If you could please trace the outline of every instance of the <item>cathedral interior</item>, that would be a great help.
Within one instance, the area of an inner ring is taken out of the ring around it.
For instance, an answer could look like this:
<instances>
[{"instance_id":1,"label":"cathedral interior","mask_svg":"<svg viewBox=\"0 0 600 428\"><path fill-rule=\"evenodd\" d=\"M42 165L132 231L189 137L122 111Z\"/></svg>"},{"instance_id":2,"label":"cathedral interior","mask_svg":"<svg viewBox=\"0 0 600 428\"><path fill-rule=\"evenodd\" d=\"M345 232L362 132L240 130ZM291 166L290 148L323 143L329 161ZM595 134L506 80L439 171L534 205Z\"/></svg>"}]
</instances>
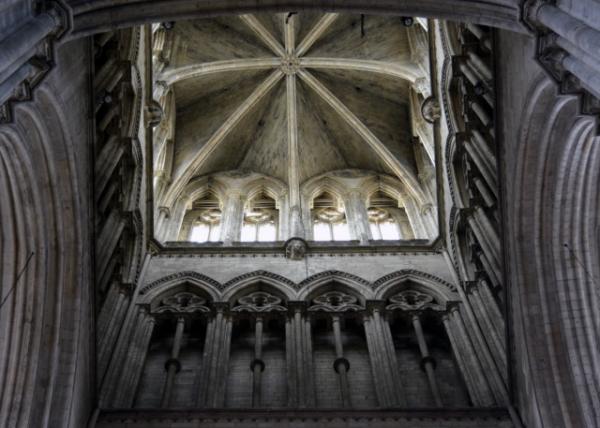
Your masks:
<instances>
[{"instance_id":1,"label":"cathedral interior","mask_svg":"<svg viewBox=\"0 0 600 428\"><path fill-rule=\"evenodd\" d=\"M30 428L317 428L571 428L600 427L600 5L599 0L259 0L3 0L0 13L0 427Z\"/></svg>"}]
</instances>

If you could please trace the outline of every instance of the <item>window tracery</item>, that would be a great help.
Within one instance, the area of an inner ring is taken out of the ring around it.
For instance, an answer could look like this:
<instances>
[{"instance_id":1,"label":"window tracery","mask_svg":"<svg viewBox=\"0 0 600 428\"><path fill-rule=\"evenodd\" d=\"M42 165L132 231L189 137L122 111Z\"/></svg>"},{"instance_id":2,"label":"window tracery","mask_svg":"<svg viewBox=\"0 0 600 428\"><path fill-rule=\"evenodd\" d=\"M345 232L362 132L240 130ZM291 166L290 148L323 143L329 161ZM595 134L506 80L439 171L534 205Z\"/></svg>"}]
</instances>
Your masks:
<instances>
[{"instance_id":1,"label":"window tracery","mask_svg":"<svg viewBox=\"0 0 600 428\"><path fill-rule=\"evenodd\" d=\"M313 201L314 208L312 213L313 219L313 236L315 241L346 241L351 239L349 227L345 211L342 207L341 203L328 193L324 192Z\"/></svg>"},{"instance_id":2,"label":"window tracery","mask_svg":"<svg viewBox=\"0 0 600 428\"><path fill-rule=\"evenodd\" d=\"M278 216L275 201L263 192L248 203L248 207L245 211L241 233L241 242L269 242L276 241L278 237L277 230Z\"/></svg>"}]
</instances>

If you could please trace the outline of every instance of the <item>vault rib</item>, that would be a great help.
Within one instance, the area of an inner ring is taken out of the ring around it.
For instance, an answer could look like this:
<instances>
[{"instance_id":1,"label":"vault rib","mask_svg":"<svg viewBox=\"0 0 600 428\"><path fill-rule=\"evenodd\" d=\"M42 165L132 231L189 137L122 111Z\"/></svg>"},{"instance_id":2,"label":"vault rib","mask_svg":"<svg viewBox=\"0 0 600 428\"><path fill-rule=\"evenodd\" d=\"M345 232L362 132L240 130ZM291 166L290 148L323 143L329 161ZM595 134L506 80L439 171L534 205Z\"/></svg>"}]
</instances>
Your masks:
<instances>
[{"instance_id":1,"label":"vault rib","mask_svg":"<svg viewBox=\"0 0 600 428\"><path fill-rule=\"evenodd\" d=\"M400 64L373 60L366 60L346 58L307 57L299 58L300 66L307 68L324 69L355 70L382 74L406 80L413 83L422 76L416 68Z\"/></svg>"},{"instance_id":2,"label":"vault rib","mask_svg":"<svg viewBox=\"0 0 600 428\"><path fill-rule=\"evenodd\" d=\"M235 71L257 70L278 67L281 61L276 57L271 58L264 58L242 59L227 60L195 64L177 68L162 73L158 80L164 82L169 85L188 79L216 73Z\"/></svg>"},{"instance_id":3,"label":"vault rib","mask_svg":"<svg viewBox=\"0 0 600 428\"><path fill-rule=\"evenodd\" d=\"M278 69L265 79L242 103L212 135L209 140L205 143L192 160L174 182L169 195L170 202L173 202L196 172L227 136L235 127L281 79L284 74Z\"/></svg>"},{"instance_id":4,"label":"vault rib","mask_svg":"<svg viewBox=\"0 0 600 428\"><path fill-rule=\"evenodd\" d=\"M305 70L301 69L297 72L301 79L317 93L354 131L358 133L380 158L403 182L407 187L409 191L416 199L421 206L428 201L415 174L411 171L397 159L383 143L370 131L368 127L361 122L359 118L352 113L341 101L313 76Z\"/></svg>"},{"instance_id":5,"label":"vault rib","mask_svg":"<svg viewBox=\"0 0 600 428\"><path fill-rule=\"evenodd\" d=\"M328 13L319 19L319 20L299 44L296 53L298 57L304 55L312 46L325 32L335 20L339 15L336 13Z\"/></svg>"},{"instance_id":6,"label":"vault rib","mask_svg":"<svg viewBox=\"0 0 600 428\"><path fill-rule=\"evenodd\" d=\"M260 22L255 16L250 14L240 15L240 17L255 33L275 54L281 57L285 57L285 51L281 44Z\"/></svg>"},{"instance_id":7,"label":"vault rib","mask_svg":"<svg viewBox=\"0 0 600 428\"><path fill-rule=\"evenodd\" d=\"M283 15L284 36L285 50L288 55L294 54L295 44L295 21L296 15Z\"/></svg>"},{"instance_id":8,"label":"vault rib","mask_svg":"<svg viewBox=\"0 0 600 428\"><path fill-rule=\"evenodd\" d=\"M295 75L286 75L286 82L287 104L287 126L288 148L288 172L290 207L300 207L300 185L299 181L298 148L297 95L296 88L296 79Z\"/></svg>"}]
</instances>

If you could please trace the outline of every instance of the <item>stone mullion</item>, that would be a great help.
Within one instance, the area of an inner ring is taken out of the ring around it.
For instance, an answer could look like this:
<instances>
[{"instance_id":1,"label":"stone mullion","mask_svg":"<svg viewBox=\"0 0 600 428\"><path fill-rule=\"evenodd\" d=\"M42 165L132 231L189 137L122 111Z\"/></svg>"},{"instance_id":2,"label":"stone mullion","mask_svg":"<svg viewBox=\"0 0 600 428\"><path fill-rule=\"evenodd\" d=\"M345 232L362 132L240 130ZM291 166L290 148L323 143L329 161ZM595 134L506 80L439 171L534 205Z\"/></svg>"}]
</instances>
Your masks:
<instances>
[{"instance_id":1,"label":"stone mullion","mask_svg":"<svg viewBox=\"0 0 600 428\"><path fill-rule=\"evenodd\" d=\"M352 406L350 398L350 393L347 372L349 369L349 365L348 361L344 356L340 323L340 314L335 314L331 316L334 336L335 351L336 357L334 364L334 368L337 373L340 386L340 390L342 401L342 407L347 408L351 408Z\"/></svg>"},{"instance_id":2,"label":"stone mullion","mask_svg":"<svg viewBox=\"0 0 600 428\"><path fill-rule=\"evenodd\" d=\"M209 383L210 369L210 361L212 361L212 355L215 342L215 317L211 317L207 322L204 346L203 351L202 366L195 385L196 386L197 396L195 402L198 407L205 407L207 403L207 392Z\"/></svg>"},{"instance_id":3,"label":"stone mullion","mask_svg":"<svg viewBox=\"0 0 600 428\"><path fill-rule=\"evenodd\" d=\"M393 401L391 400L390 393L386 380L386 369L385 364L382 360L385 356L383 347L378 337L371 315L365 313L363 316L363 324L370 360L371 370L374 382L375 390L379 407L389 407L393 406Z\"/></svg>"},{"instance_id":4,"label":"stone mullion","mask_svg":"<svg viewBox=\"0 0 600 428\"><path fill-rule=\"evenodd\" d=\"M217 338L219 343L216 355L216 363L214 372L211 373L212 377L209 384L214 387L211 396L213 397L211 407L218 408L224 407L225 403L225 398L229 361L231 340L232 324L232 319L229 314L225 314L222 321L222 326L221 333Z\"/></svg>"},{"instance_id":5,"label":"stone mullion","mask_svg":"<svg viewBox=\"0 0 600 428\"><path fill-rule=\"evenodd\" d=\"M253 376L252 403L252 407L261 407L262 373L266 367L262 358L263 330L263 320L261 316L257 316L255 320L255 342L254 359L251 364L251 368Z\"/></svg>"},{"instance_id":6,"label":"stone mullion","mask_svg":"<svg viewBox=\"0 0 600 428\"><path fill-rule=\"evenodd\" d=\"M168 407L170 404L175 376L180 371L181 365L179 361L179 357L182 339L185 326L185 320L181 315L177 319L175 333L170 358L166 361L165 366L167 371L167 375L164 386L161 401L161 407Z\"/></svg>"},{"instance_id":7,"label":"stone mullion","mask_svg":"<svg viewBox=\"0 0 600 428\"><path fill-rule=\"evenodd\" d=\"M227 368L229 360L229 348L231 336L231 320L229 315L225 313L226 305L218 305L214 323L213 341L208 344L210 349L207 356L209 360L202 366L206 368L207 373L205 377L206 384L200 387L205 387L203 397L205 407L221 407L224 403L224 397L227 374Z\"/></svg>"},{"instance_id":8,"label":"stone mullion","mask_svg":"<svg viewBox=\"0 0 600 428\"><path fill-rule=\"evenodd\" d=\"M304 401L307 407L312 408L316 407L316 396L314 372L312 343L311 324L309 317L305 316L302 325L302 334L304 346L302 354L304 359L303 365L306 368L304 382Z\"/></svg>"},{"instance_id":9,"label":"stone mullion","mask_svg":"<svg viewBox=\"0 0 600 428\"><path fill-rule=\"evenodd\" d=\"M231 191L226 195L221 224L220 238L224 244L231 245L233 241L240 241L241 229L243 220L244 208L244 195L237 191Z\"/></svg>"},{"instance_id":10,"label":"stone mullion","mask_svg":"<svg viewBox=\"0 0 600 428\"><path fill-rule=\"evenodd\" d=\"M421 363L422 370L424 368L434 400L437 407L443 407L443 404L434 371L435 363L434 358L430 355L427 344L425 339L420 320L420 314L416 313L411 314L411 319L421 355L422 358Z\"/></svg>"},{"instance_id":11,"label":"stone mullion","mask_svg":"<svg viewBox=\"0 0 600 428\"><path fill-rule=\"evenodd\" d=\"M299 404L298 384L299 380L296 372L297 362L294 329L293 314L288 313L285 320L285 335L286 357L286 365L288 400L287 407L294 408L300 407Z\"/></svg>"},{"instance_id":12,"label":"stone mullion","mask_svg":"<svg viewBox=\"0 0 600 428\"><path fill-rule=\"evenodd\" d=\"M369 223L369 219L365 199L358 189L352 189L347 193L345 194L343 200L348 223L352 232L352 238L358 240L363 244L368 244L369 240L372 239Z\"/></svg>"},{"instance_id":13,"label":"stone mullion","mask_svg":"<svg viewBox=\"0 0 600 428\"><path fill-rule=\"evenodd\" d=\"M396 399L394 404L404 407L407 405L406 393L405 393L400 374L396 353L390 326L387 317L381 317L381 327L383 335L383 340L386 347L390 365L390 374L392 377L392 383Z\"/></svg>"}]
</instances>

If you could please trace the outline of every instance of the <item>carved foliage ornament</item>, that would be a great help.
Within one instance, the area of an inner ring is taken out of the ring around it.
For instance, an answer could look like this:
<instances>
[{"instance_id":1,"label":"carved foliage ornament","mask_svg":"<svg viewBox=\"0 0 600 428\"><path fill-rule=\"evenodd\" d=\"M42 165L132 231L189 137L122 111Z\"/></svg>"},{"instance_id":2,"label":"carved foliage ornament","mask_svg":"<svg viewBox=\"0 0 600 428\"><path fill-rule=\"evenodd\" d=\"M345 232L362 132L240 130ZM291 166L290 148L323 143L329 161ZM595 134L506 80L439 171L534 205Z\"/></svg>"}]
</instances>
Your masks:
<instances>
[{"instance_id":1,"label":"carved foliage ornament","mask_svg":"<svg viewBox=\"0 0 600 428\"><path fill-rule=\"evenodd\" d=\"M331 291L322 294L313 300L313 305L309 307L309 311L337 312L358 311L365 309L357 303L357 298L346 293L338 291Z\"/></svg>"},{"instance_id":2,"label":"carved foliage ornament","mask_svg":"<svg viewBox=\"0 0 600 428\"><path fill-rule=\"evenodd\" d=\"M159 306L155 311L157 313L179 313L186 314L201 312L208 312L211 310L206 306L207 300L189 292L179 292L162 300Z\"/></svg>"},{"instance_id":3,"label":"carved foliage ornament","mask_svg":"<svg viewBox=\"0 0 600 428\"><path fill-rule=\"evenodd\" d=\"M282 301L281 299L269 293L261 291L258 291L239 298L238 305L233 308L233 311L240 312L265 312L286 311L285 307L281 305Z\"/></svg>"},{"instance_id":4,"label":"carved foliage ornament","mask_svg":"<svg viewBox=\"0 0 600 428\"><path fill-rule=\"evenodd\" d=\"M436 304L433 297L431 295L425 294L415 290L405 290L393 296L389 299L391 303L385 309L392 310L398 309L401 310L410 311L430 309L438 311L444 309L443 306Z\"/></svg>"}]
</instances>

